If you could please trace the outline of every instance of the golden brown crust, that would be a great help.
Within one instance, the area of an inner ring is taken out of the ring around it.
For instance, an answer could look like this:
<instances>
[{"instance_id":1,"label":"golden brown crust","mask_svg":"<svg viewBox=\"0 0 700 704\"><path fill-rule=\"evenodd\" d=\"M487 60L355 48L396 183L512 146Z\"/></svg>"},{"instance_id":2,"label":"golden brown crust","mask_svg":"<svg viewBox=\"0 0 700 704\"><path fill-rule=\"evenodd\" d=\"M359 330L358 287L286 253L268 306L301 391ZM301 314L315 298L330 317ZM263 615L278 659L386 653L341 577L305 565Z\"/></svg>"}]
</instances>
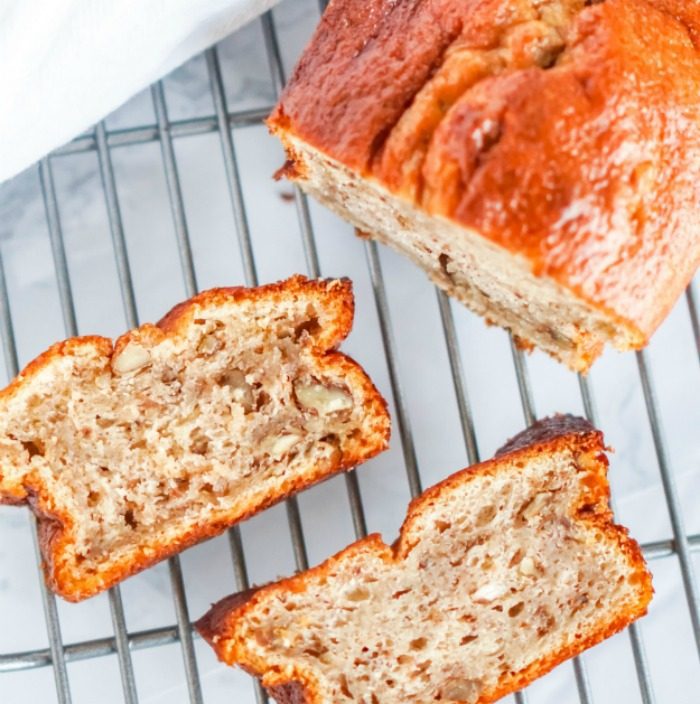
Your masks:
<instances>
[{"instance_id":1,"label":"golden brown crust","mask_svg":"<svg viewBox=\"0 0 700 704\"><path fill-rule=\"evenodd\" d=\"M307 704L306 694L302 684L298 682L293 682L286 684L267 687L268 694L279 704Z\"/></svg>"},{"instance_id":2,"label":"golden brown crust","mask_svg":"<svg viewBox=\"0 0 700 704\"><path fill-rule=\"evenodd\" d=\"M300 294L315 294L329 309L334 311L333 325L319 330L313 333L314 344L322 350L331 350L338 346L347 336L351 329L354 316L354 300L351 281L346 278L331 280L310 280L303 276L296 275L286 280L251 288L241 286L207 290L182 303L178 304L157 323L157 328L166 333L174 333L187 326L194 316L198 307L206 307L221 301L253 301L265 299L276 299L281 302L293 299ZM141 329L152 327L147 325Z\"/></svg>"},{"instance_id":3,"label":"golden brown crust","mask_svg":"<svg viewBox=\"0 0 700 704\"><path fill-rule=\"evenodd\" d=\"M222 599L218 602L201 618L197 621L196 626L198 631L208 642L212 642L225 624L229 613L247 603L259 589L254 587L241 592L230 595Z\"/></svg>"},{"instance_id":4,"label":"golden brown crust","mask_svg":"<svg viewBox=\"0 0 700 704\"><path fill-rule=\"evenodd\" d=\"M526 429L510 439L494 454L496 458L514 451L555 439L564 436L599 434L602 442L602 434L586 419L569 414L555 414L557 415L538 420Z\"/></svg>"},{"instance_id":5,"label":"golden brown crust","mask_svg":"<svg viewBox=\"0 0 700 704\"><path fill-rule=\"evenodd\" d=\"M528 32L545 31L529 2L499 0L332 0L268 123L288 147L288 159L295 161L288 138L297 138L431 212L452 219L529 262L535 274L549 277L625 328L638 348L644 345L683 290L700 263L700 232L695 210L700 199L700 13L697 3L683 0L608 0L584 5L562 29L565 43L534 61L517 53ZM494 50L509 48L512 63L504 68ZM303 181L302 163L286 173Z\"/></svg>"},{"instance_id":6,"label":"golden brown crust","mask_svg":"<svg viewBox=\"0 0 700 704\"><path fill-rule=\"evenodd\" d=\"M189 325L199 310L219 302L270 300L288 301L299 295L314 295L322 307L332 313L331 323L310 331L314 357L319 367L343 375L354 385L365 390L367 417L375 419L373 425L374 438L358 437L340 459L331 458L304 476L289 478L275 494L258 495L243 512L220 513L208 522L197 525L166 544L157 537L142 542L116 560L90 574L76 574L74 562L67 557L71 544L70 529L74 519L69 513L60 511L35 474L24 475L21 485L11 485L5 480L0 466L0 503L17 504L27 503L38 518L39 540L46 579L51 589L70 601L78 601L93 595L154 564L201 541L219 534L232 525L335 473L350 469L387 448L390 429L387 404L359 365L347 356L334 350L350 331L355 310L350 280L309 280L301 276L294 276L288 280L255 288L233 287L206 291L176 306L156 325L146 324L124 334L115 341L95 336L74 338L55 344L29 364L0 394L0 402L17 394L26 382L59 357L83 353L90 354L107 368L111 358L132 340L148 338L154 343L167 336L176 336Z\"/></svg>"},{"instance_id":7,"label":"golden brown crust","mask_svg":"<svg viewBox=\"0 0 700 704\"><path fill-rule=\"evenodd\" d=\"M548 655L514 674L506 673L493 688L482 692L477 704L489 704L537 679L565 660L602 641L646 613L653 591L650 574L646 567L640 547L628 534L626 529L615 524L609 506L609 487L606 476L607 464L602 434L584 420L570 416L557 416L540 422L530 436L532 443L522 445L528 431L512 439L499 456L456 473L426 491L411 502L398 540L389 548L376 533L356 542L318 566L287 579L225 599L214 606L195 626L214 649L220 659L228 664L238 664L250 673L261 677L269 692L283 704L324 704L310 673L297 670L292 673L278 671L248 649L245 641L237 637L236 626L255 605L277 593L304 591L307 584L317 578L333 574L337 565L356 553L367 553L387 563L403 560L415 544L412 536L413 526L451 487L470 481L474 476L495 474L505 459L523 463L531 458L569 448L590 476L577 513L578 520L594 524L606 538L616 543L629 561L632 578L638 586L638 597L636 602L617 614L613 620L601 623L595 631L577 636L576 642Z\"/></svg>"}]
</instances>

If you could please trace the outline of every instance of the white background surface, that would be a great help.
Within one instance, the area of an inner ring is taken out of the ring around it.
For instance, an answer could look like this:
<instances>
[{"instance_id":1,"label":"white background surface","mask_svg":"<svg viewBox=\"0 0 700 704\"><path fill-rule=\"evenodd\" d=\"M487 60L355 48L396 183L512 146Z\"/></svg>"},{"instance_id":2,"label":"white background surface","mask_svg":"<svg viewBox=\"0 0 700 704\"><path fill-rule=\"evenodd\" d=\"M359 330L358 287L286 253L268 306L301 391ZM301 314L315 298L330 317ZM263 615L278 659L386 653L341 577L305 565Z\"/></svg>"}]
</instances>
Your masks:
<instances>
[{"instance_id":1,"label":"white background surface","mask_svg":"<svg viewBox=\"0 0 700 704\"><path fill-rule=\"evenodd\" d=\"M421 476L425 487L468 464L434 290L420 271L394 253L381 249L398 359ZM635 357L610 352L595 366L590 379L607 442L616 448L610 469L620 519L641 542L669 539L671 532ZM54 158L52 162L80 332L119 335L125 324L96 152ZM0 188L0 238L21 365L53 342L65 336L37 170L31 169ZM112 157L141 320L156 320L185 295L159 146L155 142L112 150ZM688 533L700 533L700 369L684 298L654 338L648 353L673 473L678 485ZM244 282L218 134L177 139L175 149L200 288ZM281 150L261 126L237 129L235 135L260 281L270 281L307 270L290 185L270 179L282 160ZM507 335L453 304L469 398L473 409L480 454L484 458L525 425ZM658 704L696 704L700 672L676 557L652 561L656 593L650 614L640 624ZM47 642L27 510L0 507L0 653L46 648ZM324 276L348 275L354 280L357 300L355 328L343 349L364 365L391 403L391 391L364 248L347 225L314 203L310 204ZM391 450L357 470L369 528L393 541L409 498L400 439L395 427ZM229 109L268 106L274 101L259 21L220 44ZM316 563L355 539L343 477L336 477L299 496L310 563ZM241 525L251 580L257 584L295 571L284 506L277 506ZM196 619L217 599L235 589L234 576L227 540L223 535L182 554L190 615ZM641 701L628 636L624 632L584 655L596 704L627 704ZM180 646L176 644L132 653L140 702L177 704L188 702ZM122 584L128 628L133 632L176 623L167 566L162 564ZM583 413L577 377L537 352L528 358L538 416L558 411ZM73 701L80 704L122 702L117 657L112 656L68 664ZM197 57L165 80L170 119L213 114L204 60ZM195 641L205 703L254 702L250 677L218 663L206 644ZM67 643L113 635L106 594L77 605L58 602L63 639ZM286 1L275 12L288 71L317 20L316 2ZM55 701L51 668L0 674L1 704L43 704ZM573 704L578 701L572 667L568 662L527 690L530 704ZM149 92L142 93L107 120L109 130L155 122ZM694 567L700 572L700 555L695 552Z\"/></svg>"},{"instance_id":2,"label":"white background surface","mask_svg":"<svg viewBox=\"0 0 700 704\"><path fill-rule=\"evenodd\" d=\"M0 5L0 67L0 100L5 107L0 113L0 181L10 178L120 105L135 93L270 7L275 0L77 0L1 0Z\"/></svg>"}]
</instances>

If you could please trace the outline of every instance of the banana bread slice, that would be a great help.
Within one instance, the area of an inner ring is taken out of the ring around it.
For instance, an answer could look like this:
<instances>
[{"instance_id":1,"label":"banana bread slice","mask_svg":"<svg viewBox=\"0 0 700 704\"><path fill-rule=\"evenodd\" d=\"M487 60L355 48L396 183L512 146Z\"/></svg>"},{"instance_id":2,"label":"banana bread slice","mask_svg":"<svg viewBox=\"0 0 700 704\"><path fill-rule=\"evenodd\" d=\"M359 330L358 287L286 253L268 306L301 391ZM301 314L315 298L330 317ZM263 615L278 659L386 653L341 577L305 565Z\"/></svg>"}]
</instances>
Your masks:
<instances>
[{"instance_id":1,"label":"banana bread slice","mask_svg":"<svg viewBox=\"0 0 700 704\"><path fill-rule=\"evenodd\" d=\"M585 421L565 415L541 421L508 443L494 459L456 473L412 502L397 543L389 547L376 534L359 541L317 567L286 580L218 603L196 626L225 663L238 664L260 677L277 701L316 704L352 702L378 704L453 702L487 704L527 684L562 662L616 632L645 613L653 591L639 546L614 522L608 505L607 460L602 435Z\"/></svg>"},{"instance_id":2,"label":"banana bread slice","mask_svg":"<svg viewBox=\"0 0 700 704\"><path fill-rule=\"evenodd\" d=\"M205 538L219 534L229 526L312 483L376 455L387 446L390 424L385 402L358 364L333 349L347 336L353 320L353 296L349 280L309 280L295 276L287 281L257 288L224 288L207 291L177 306L157 325L146 324L113 341L102 337L80 337L56 344L34 361L0 395L0 502L29 504L38 517L47 580L52 589L70 601L78 601L107 588L134 573Z\"/></svg>"},{"instance_id":3,"label":"banana bread slice","mask_svg":"<svg viewBox=\"0 0 700 704\"><path fill-rule=\"evenodd\" d=\"M490 322L511 330L525 347L535 345L576 370L586 371L607 343L623 351L644 346L700 265L700 3L678 0L332 0L268 123L282 141L289 160L281 172L364 232L409 256L434 282Z\"/></svg>"}]
</instances>

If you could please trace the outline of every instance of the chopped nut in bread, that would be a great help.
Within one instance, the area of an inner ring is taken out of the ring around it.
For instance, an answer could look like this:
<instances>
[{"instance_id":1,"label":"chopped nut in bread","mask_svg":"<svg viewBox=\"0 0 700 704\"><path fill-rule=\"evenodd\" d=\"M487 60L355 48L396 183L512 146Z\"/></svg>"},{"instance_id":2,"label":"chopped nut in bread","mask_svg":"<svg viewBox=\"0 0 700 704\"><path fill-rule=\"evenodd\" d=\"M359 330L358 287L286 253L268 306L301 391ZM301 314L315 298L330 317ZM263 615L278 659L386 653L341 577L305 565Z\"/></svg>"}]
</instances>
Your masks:
<instances>
[{"instance_id":1,"label":"chopped nut in bread","mask_svg":"<svg viewBox=\"0 0 700 704\"><path fill-rule=\"evenodd\" d=\"M54 346L26 368L0 396L0 502L28 503L38 516L47 578L51 588L69 600L78 600L97 593L133 573L231 525L303 487L375 455L386 447L390 424L385 403L359 365L333 350L349 332L353 314L352 288L347 280L310 281L296 276L286 282L254 289L218 289L206 292L177 307L156 326L146 324L115 341L97 337L75 338Z\"/></svg>"},{"instance_id":2,"label":"chopped nut in bread","mask_svg":"<svg viewBox=\"0 0 700 704\"><path fill-rule=\"evenodd\" d=\"M151 359L149 351L137 343L129 342L117 353L112 357L112 368L115 373L120 374L125 374L136 371L148 365Z\"/></svg>"},{"instance_id":3,"label":"chopped nut in bread","mask_svg":"<svg viewBox=\"0 0 700 704\"><path fill-rule=\"evenodd\" d=\"M561 662L613 634L646 612L653 588L638 545L613 520L608 504L607 463L602 435L582 419L560 416L539 422L509 443L496 458L457 473L429 490L411 504L398 541L390 548L377 534L366 537L319 566L292 578L222 600L196 626L225 663L238 664L257 676L279 702L302 704L424 704L428 702L488 704L523 686ZM531 507L536 520L521 520L523 506Z\"/></svg>"},{"instance_id":4,"label":"chopped nut in bread","mask_svg":"<svg viewBox=\"0 0 700 704\"><path fill-rule=\"evenodd\" d=\"M319 383L295 383L294 386L296 397L300 405L307 410L312 410L319 414L323 415L351 409L353 405L352 397L348 392L344 391L337 387L329 387Z\"/></svg>"}]
</instances>

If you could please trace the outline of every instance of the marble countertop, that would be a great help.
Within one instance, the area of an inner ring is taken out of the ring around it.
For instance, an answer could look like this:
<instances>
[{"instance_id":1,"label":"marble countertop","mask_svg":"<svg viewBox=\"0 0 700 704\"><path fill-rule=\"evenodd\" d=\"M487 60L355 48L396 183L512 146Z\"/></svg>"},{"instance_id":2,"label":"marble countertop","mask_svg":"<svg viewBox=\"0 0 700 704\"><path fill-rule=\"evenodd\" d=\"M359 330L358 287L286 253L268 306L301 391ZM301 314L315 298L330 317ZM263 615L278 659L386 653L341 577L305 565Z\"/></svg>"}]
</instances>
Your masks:
<instances>
[{"instance_id":1,"label":"marble countertop","mask_svg":"<svg viewBox=\"0 0 700 704\"><path fill-rule=\"evenodd\" d=\"M390 250L379 248L396 351L396 362L422 483L427 487L468 463L435 290L420 271ZM589 376L606 441L615 448L610 475L618 516L640 542L669 540L672 533L635 355L608 352ZM96 151L88 151L51 159L79 332L117 336L126 326ZM66 336L37 167L0 186L0 243L20 364L24 365L51 343ZM150 142L112 149L116 183L140 320L155 320L186 295L159 144ZM652 341L647 356L667 448L667 460L679 494L687 534L700 534L700 368L685 297L681 299ZM209 133L175 139L175 150L199 288L241 284L244 274L218 134ZM279 146L260 125L236 128L234 136L259 280L270 281L308 270L290 185L270 178L283 159ZM461 359L481 457L488 457L507 438L524 427L524 418L507 334L452 303ZM700 672L677 558L652 560L657 597L640 627L657 702L696 703ZM343 348L365 366L396 412L364 244L347 225L315 203L309 203L323 275L352 277L357 297L355 328ZM48 647L28 510L2 506L0 510L0 654ZM274 102L260 22L254 22L219 45L229 109L264 108ZM357 470L368 529L394 539L410 497L400 435L395 430L391 450ZM338 476L298 497L309 561L315 564L355 539L345 482ZM251 582L260 583L294 572L295 562L284 505L267 510L241 526ZM199 617L211 603L236 588L228 541L223 535L182 553L182 564L190 616ZM641 701L628 634L622 633L584 655L595 704L624 704ZM139 701L145 704L188 702L187 685L179 643L132 651ZM167 565L158 565L121 585L127 624L131 632L174 625L175 609ZM537 414L584 411L577 377L538 352L526 357ZM214 114L204 58L196 57L164 80L166 101L172 121ZM69 662L68 673L74 703L109 704L123 701L117 656ZM194 641L205 703L254 702L252 679L217 662L207 645ZM66 644L113 635L107 594L74 606L58 599L61 634ZM5 672L0 667L1 704L47 704L56 700L51 667ZM274 11L288 71L317 20L317 2L288 0ZM566 663L528 689L528 702L536 704L575 704L578 700L572 664ZM108 130L155 123L151 93L145 91L107 119ZM700 573L700 553L694 552L694 567ZM0 374L8 378L5 359Z\"/></svg>"}]
</instances>

